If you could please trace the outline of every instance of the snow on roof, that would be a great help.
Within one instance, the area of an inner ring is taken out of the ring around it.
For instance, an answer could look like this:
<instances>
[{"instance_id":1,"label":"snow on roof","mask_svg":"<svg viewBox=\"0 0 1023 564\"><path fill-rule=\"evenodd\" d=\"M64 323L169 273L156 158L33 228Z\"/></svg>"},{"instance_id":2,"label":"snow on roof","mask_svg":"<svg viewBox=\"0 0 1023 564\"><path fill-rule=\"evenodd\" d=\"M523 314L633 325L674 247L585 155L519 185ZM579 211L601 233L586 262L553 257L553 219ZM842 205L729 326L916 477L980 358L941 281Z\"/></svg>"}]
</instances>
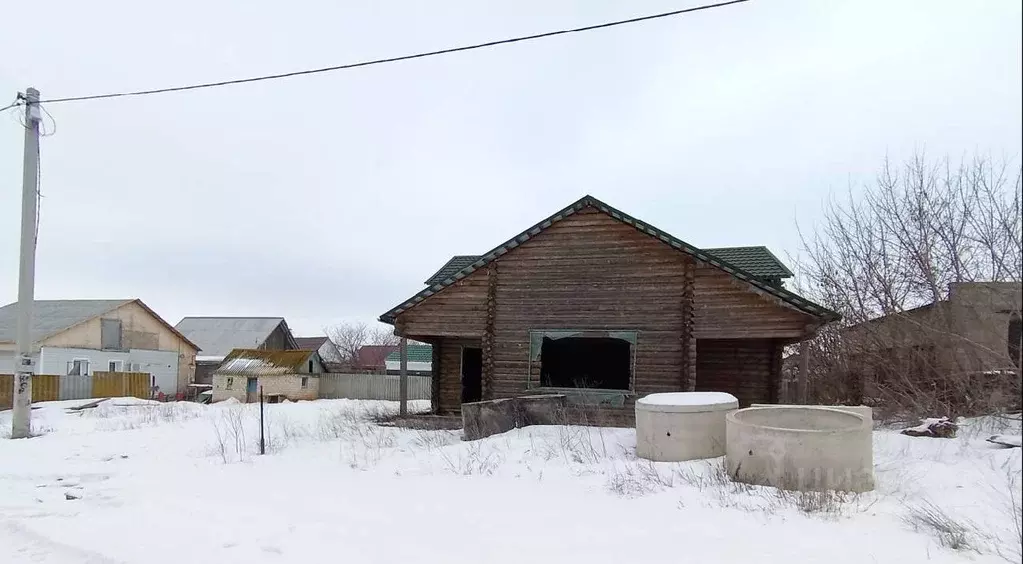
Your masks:
<instances>
[{"instance_id":1,"label":"snow on roof","mask_svg":"<svg viewBox=\"0 0 1023 564\"><path fill-rule=\"evenodd\" d=\"M280 317L247 318L242 317L186 317L179 322L175 328L199 347L204 356L225 356L235 349L249 349L258 347L285 320Z\"/></svg>"}]
</instances>

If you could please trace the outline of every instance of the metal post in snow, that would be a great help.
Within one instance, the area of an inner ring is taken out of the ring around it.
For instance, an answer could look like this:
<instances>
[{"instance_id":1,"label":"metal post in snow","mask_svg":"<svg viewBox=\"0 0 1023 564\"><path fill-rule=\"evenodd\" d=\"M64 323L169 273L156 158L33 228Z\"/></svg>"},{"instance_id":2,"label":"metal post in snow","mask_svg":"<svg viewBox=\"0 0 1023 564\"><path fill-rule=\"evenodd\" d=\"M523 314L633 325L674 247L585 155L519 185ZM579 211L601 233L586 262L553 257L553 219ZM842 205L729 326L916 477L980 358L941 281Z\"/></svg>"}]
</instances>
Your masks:
<instances>
[{"instance_id":1,"label":"metal post in snow","mask_svg":"<svg viewBox=\"0 0 1023 564\"><path fill-rule=\"evenodd\" d=\"M809 342L806 339L799 344L799 363L797 379L797 404L806 404L808 400L808 375L809 353Z\"/></svg>"},{"instance_id":2,"label":"metal post in snow","mask_svg":"<svg viewBox=\"0 0 1023 564\"><path fill-rule=\"evenodd\" d=\"M401 337L399 346L400 352L400 366L399 389L399 416L407 416L408 385L407 364L408 353L407 338Z\"/></svg>"},{"instance_id":3,"label":"metal post in snow","mask_svg":"<svg viewBox=\"0 0 1023 564\"><path fill-rule=\"evenodd\" d=\"M25 95L25 123L23 165L22 205L18 303L17 309L15 367L12 413L12 439L31 437L31 388L34 369L32 358L33 343L31 333L32 311L34 296L35 253L36 249L37 223L39 132L41 117L39 103L39 91L34 88L27 88Z\"/></svg>"},{"instance_id":4,"label":"metal post in snow","mask_svg":"<svg viewBox=\"0 0 1023 564\"><path fill-rule=\"evenodd\" d=\"M264 405L263 386L260 384L259 391L260 413L260 455L265 455L265 446L264 423Z\"/></svg>"}]
</instances>

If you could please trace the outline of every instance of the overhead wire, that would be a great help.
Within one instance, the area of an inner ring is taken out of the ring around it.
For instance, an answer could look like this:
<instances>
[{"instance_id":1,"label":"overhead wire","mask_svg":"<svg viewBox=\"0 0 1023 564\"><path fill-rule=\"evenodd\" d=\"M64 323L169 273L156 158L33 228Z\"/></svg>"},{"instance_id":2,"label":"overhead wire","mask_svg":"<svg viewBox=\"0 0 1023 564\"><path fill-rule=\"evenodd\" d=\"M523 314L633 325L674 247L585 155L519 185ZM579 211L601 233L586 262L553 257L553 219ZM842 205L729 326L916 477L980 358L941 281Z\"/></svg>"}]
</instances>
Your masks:
<instances>
[{"instance_id":1,"label":"overhead wire","mask_svg":"<svg viewBox=\"0 0 1023 564\"><path fill-rule=\"evenodd\" d=\"M3 112L9 109L17 107L22 105L22 99L20 95L15 98L16 99L12 103L2 108L0 108L0 112Z\"/></svg>"},{"instance_id":2,"label":"overhead wire","mask_svg":"<svg viewBox=\"0 0 1023 564\"><path fill-rule=\"evenodd\" d=\"M41 101L40 103L59 103L140 96L203 89L258 82L372 66L480 49L522 42L631 24L665 18L747 2L750 0L731 0L721 2L626 19L573 28L515 37L463 46L373 60L267 75L154 89L54 98Z\"/></svg>"}]
</instances>

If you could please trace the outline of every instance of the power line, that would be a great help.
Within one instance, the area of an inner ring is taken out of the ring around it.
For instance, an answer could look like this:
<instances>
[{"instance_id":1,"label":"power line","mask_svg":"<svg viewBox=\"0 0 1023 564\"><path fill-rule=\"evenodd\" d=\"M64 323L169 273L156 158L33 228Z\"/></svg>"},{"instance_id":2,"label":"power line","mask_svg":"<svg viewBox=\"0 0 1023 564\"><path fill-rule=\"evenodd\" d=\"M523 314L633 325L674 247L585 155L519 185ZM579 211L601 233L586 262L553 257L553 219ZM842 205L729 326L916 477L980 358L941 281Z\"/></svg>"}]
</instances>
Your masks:
<instances>
[{"instance_id":1,"label":"power line","mask_svg":"<svg viewBox=\"0 0 1023 564\"><path fill-rule=\"evenodd\" d=\"M22 101L20 96L19 96L15 98L15 101L8 105L2 108L0 108L0 112L3 112L9 109L22 105Z\"/></svg>"},{"instance_id":2,"label":"power line","mask_svg":"<svg viewBox=\"0 0 1023 564\"><path fill-rule=\"evenodd\" d=\"M57 103L148 95L218 87L272 80L378 65L479 49L569 34L589 31L659 19L746 2L750 0L731 0L722 2L644 16L587 26L516 37L476 44L387 58L333 66L245 78L156 89L59 98L40 101L40 103Z\"/></svg>"}]
</instances>

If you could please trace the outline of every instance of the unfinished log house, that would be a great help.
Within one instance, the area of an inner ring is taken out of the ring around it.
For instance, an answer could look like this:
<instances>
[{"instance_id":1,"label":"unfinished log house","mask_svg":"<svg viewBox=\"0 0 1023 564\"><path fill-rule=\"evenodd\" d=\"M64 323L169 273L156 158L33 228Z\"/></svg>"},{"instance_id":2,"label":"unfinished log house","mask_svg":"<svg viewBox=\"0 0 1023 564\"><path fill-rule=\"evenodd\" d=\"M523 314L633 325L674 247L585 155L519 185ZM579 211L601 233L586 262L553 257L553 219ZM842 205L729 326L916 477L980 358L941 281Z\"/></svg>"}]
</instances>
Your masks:
<instances>
[{"instance_id":1,"label":"unfinished log house","mask_svg":"<svg viewBox=\"0 0 1023 564\"><path fill-rule=\"evenodd\" d=\"M685 391L722 391L734 394L743 405L786 400L780 369L783 347L810 337L824 324L839 316L783 288L781 279L792 274L763 247L701 250L615 209L588 195L481 256L457 256L427 281L428 287L382 315L379 320L394 325L396 334L433 345L433 407L437 413L458 413L463 402L547 393L565 393L572 404L605 407L605 413L628 422L632 417L635 398L654 392Z\"/></svg>"}]
</instances>

